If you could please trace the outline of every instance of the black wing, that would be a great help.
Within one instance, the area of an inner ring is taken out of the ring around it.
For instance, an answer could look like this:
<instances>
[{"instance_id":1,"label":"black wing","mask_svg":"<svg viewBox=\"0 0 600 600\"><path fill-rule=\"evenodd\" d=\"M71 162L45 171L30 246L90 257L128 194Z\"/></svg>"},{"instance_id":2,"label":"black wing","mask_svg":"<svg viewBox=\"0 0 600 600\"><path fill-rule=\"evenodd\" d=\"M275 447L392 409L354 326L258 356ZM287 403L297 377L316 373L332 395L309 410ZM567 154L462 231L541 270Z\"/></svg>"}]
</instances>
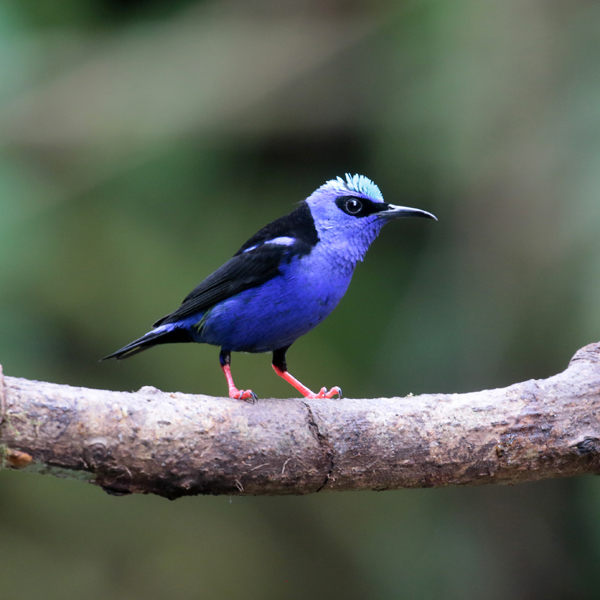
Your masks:
<instances>
[{"instance_id":1,"label":"black wing","mask_svg":"<svg viewBox=\"0 0 600 600\"><path fill-rule=\"evenodd\" d=\"M235 256L199 284L185 299L180 307L172 313L154 323L154 328L162 324L175 322L207 309L224 300L247 289L261 285L278 274L280 265L286 253L289 254L290 247L280 246L273 244L266 244L245 253Z\"/></svg>"},{"instance_id":2,"label":"black wing","mask_svg":"<svg viewBox=\"0 0 600 600\"><path fill-rule=\"evenodd\" d=\"M236 254L236 256L240 254L248 249L273 239L281 237L289 237L307 244L311 247L318 243L319 238L311 212L307 203L304 200L293 212L272 222L264 227L247 241Z\"/></svg>"},{"instance_id":3,"label":"black wing","mask_svg":"<svg viewBox=\"0 0 600 600\"><path fill-rule=\"evenodd\" d=\"M288 263L294 257L308 254L319 239L308 206L303 202L300 207L287 216L281 218L262 229L243 245L234 257L200 283L185 299L180 307L172 313L158 320L153 327L178 321L210 308L216 304L241 292L263 284L279 274L281 265ZM272 243L277 238L286 238L280 243Z\"/></svg>"}]
</instances>

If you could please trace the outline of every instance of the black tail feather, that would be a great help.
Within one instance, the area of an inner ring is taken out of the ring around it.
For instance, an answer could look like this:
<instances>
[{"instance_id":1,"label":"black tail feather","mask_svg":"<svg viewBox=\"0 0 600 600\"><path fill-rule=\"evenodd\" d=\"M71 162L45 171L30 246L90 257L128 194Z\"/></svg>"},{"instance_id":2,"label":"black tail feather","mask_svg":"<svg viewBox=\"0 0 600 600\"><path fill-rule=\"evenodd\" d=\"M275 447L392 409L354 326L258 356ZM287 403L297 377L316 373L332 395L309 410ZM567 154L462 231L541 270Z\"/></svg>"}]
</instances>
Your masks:
<instances>
[{"instance_id":1,"label":"black tail feather","mask_svg":"<svg viewBox=\"0 0 600 600\"><path fill-rule=\"evenodd\" d=\"M101 361L113 358L119 360L123 360L150 348L156 345L167 343L184 343L193 341L189 333L183 329L177 328L171 331L150 332L113 353L100 359Z\"/></svg>"}]
</instances>

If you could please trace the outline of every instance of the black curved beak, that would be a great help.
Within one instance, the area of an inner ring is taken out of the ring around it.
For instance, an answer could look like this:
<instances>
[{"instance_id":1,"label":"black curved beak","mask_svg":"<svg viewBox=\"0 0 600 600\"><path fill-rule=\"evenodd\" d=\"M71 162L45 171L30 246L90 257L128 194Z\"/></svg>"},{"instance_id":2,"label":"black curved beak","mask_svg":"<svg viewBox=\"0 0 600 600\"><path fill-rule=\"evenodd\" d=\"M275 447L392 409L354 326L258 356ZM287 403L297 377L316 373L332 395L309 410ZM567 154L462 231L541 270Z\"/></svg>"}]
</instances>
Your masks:
<instances>
[{"instance_id":1,"label":"black curved beak","mask_svg":"<svg viewBox=\"0 0 600 600\"><path fill-rule=\"evenodd\" d=\"M438 219L431 213L420 209L399 206L391 204L387 204L387 208L378 213L379 216L386 219L407 218L426 218L436 220Z\"/></svg>"}]
</instances>

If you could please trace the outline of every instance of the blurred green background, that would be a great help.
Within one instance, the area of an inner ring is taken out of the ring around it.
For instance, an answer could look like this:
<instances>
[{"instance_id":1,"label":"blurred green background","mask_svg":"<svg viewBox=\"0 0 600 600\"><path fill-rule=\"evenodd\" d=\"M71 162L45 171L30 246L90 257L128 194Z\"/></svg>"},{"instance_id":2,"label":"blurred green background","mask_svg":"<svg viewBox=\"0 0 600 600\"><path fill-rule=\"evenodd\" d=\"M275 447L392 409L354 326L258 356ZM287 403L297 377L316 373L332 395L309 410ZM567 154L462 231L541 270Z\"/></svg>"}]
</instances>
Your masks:
<instances>
[{"instance_id":1,"label":"blurred green background","mask_svg":"<svg viewBox=\"0 0 600 600\"><path fill-rule=\"evenodd\" d=\"M226 260L261 226L285 213L327 179L346 172L361 172L378 182L387 201L432 210L440 223L415 220L390 224L371 249L341 305L323 325L296 343L288 355L291 371L312 388L339 384L350 397L469 391L549 376L563 369L576 349L600 338L600 4L592 0L279 1L3 0L0 12L0 360L7 375L123 391L151 384L162 389L223 395L226 391L215 347L185 345L160 347L124 363L98 363L97 359L145 332L153 321L174 309L195 284ZM600 597L600 483L593 477L518 486L339 494L292 498L186 498L172 503L156 497L109 497L94 486L5 471L0 474L0 599L89 599L228 598L593 599ZM288 397L291 389L272 374L268 355L234 355L235 381L265 397Z\"/></svg>"}]
</instances>

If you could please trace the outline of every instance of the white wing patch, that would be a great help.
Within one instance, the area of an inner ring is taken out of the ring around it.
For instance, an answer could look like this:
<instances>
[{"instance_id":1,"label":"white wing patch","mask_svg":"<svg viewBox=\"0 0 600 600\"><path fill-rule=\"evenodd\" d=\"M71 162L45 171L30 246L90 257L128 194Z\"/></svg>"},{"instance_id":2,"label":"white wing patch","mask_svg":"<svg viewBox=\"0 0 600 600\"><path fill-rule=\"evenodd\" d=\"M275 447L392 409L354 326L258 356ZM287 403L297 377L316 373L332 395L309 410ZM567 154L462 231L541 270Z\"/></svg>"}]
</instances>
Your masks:
<instances>
[{"instance_id":1,"label":"white wing patch","mask_svg":"<svg viewBox=\"0 0 600 600\"><path fill-rule=\"evenodd\" d=\"M249 252L255 249L260 246L267 244L274 244L284 246L290 246L296 243L296 239L291 237L285 236L274 238L270 240L267 240L259 244L253 246L244 250L244 253Z\"/></svg>"}]
</instances>

